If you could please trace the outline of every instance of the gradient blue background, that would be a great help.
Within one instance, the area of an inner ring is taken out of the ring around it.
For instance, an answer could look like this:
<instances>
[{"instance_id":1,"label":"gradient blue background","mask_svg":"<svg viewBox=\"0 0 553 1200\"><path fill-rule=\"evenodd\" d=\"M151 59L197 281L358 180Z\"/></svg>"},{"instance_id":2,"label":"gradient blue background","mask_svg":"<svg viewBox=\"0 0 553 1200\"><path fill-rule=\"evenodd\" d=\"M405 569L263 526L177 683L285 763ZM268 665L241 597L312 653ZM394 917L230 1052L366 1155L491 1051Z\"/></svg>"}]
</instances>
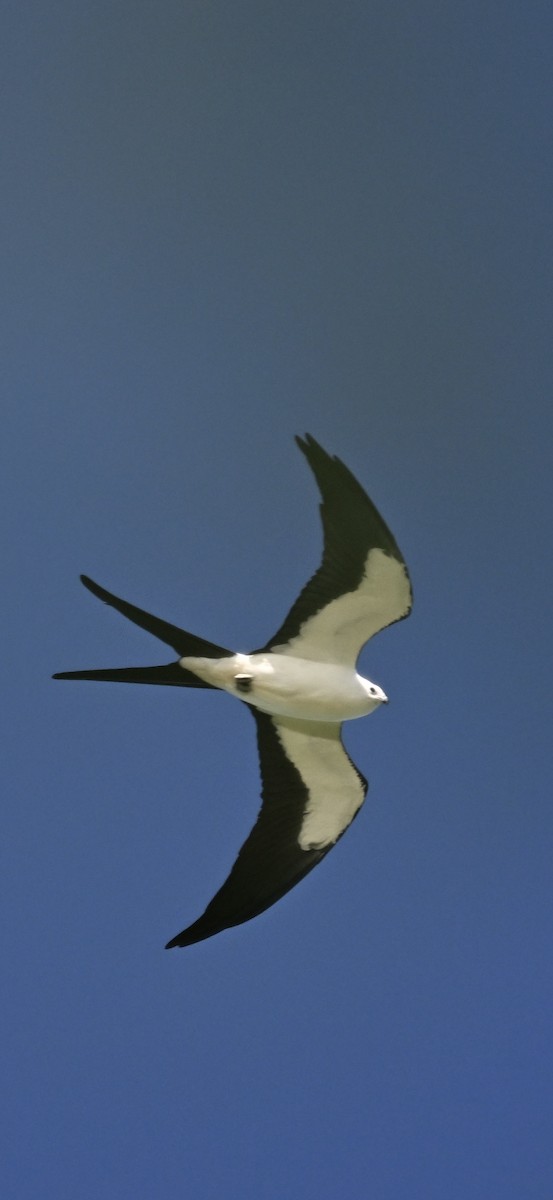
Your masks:
<instances>
[{"instance_id":1,"label":"gradient blue background","mask_svg":"<svg viewBox=\"0 0 553 1200\"><path fill-rule=\"evenodd\" d=\"M67 3L7 5L2 24L2 611L6 735L2 766L3 1113L2 1194L11 1197L256 1200L304 1197L391 1200L549 1200L553 1194L551 684L551 149L551 9L549 4L247 0ZM363 653L362 666L391 696L389 708L347 728L347 747L372 784L368 802L353 829L319 869L263 918L186 951L163 952L165 941L197 916L223 879L257 811L259 783L252 720L238 704L210 693L50 682L52 670L165 661L168 651L83 591L79 572L175 623L239 649L257 646L276 628L321 554L316 490L292 436L307 430L346 461L386 516L409 563L417 601L411 619L379 636Z\"/></svg>"}]
</instances>

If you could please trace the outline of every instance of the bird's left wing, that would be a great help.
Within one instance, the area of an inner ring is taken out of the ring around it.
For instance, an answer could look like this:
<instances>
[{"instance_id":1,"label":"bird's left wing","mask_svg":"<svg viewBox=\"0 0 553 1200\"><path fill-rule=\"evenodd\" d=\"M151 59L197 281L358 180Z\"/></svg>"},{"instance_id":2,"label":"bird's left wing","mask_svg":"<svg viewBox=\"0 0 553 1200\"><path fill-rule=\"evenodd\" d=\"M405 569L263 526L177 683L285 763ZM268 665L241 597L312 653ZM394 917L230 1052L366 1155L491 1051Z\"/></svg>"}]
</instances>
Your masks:
<instances>
[{"instance_id":1,"label":"bird's left wing","mask_svg":"<svg viewBox=\"0 0 553 1200\"><path fill-rule=\"evenodd\" d=\"M256 722L262 782L262 806L256 823L241 849L228 878L199 919L168 943L167 948L183 947L210 937L224 929L243 923L267 909L306 875L334 845L349 825L363 803L368 784L356 769L343 747L339 725L272 717L251 707Z\"/></svg>"},{"instance_id":2,"label":"bird's left wing","mask_svg":"<svg viewBox=\"0 0 553 1200\"><path fill-rule=\"evenodd\" d=\"M323 558L320 566L301 592L278 631L262 649L322 662L337 663L354 667L362 647L377 632L408 615L412 605L412 593L407 567L394 537L378 511L350 471L337 457L330 455L308 434L305 439L296 439L315 476L322 498L320 509L323 527Z\"/></svg>"}]
</instances>

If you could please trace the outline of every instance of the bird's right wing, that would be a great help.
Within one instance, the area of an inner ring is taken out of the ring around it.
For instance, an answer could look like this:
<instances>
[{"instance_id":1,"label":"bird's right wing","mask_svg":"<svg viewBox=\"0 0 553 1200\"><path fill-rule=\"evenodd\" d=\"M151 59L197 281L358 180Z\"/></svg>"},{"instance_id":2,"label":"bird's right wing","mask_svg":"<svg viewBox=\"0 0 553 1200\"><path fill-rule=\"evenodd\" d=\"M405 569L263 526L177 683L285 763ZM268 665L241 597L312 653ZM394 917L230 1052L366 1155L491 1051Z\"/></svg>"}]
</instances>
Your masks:
<instances>
[{"instance_id":1,"label":"bird's right wing","mask_svg":"<svg viewBox=\"0 0 553 1200\"><path fill-rule=\"evenodd\" d=\"M364 801L368 785L354 766L342 745L339 725L272 717L250 707L256 721L262 782L262 806L256 823L241 849L228 878L199 919L168 943L167 948L187 946L255 917L273 904L305 876L329 851L351 822Z\"/></svg>"}]
</instances>

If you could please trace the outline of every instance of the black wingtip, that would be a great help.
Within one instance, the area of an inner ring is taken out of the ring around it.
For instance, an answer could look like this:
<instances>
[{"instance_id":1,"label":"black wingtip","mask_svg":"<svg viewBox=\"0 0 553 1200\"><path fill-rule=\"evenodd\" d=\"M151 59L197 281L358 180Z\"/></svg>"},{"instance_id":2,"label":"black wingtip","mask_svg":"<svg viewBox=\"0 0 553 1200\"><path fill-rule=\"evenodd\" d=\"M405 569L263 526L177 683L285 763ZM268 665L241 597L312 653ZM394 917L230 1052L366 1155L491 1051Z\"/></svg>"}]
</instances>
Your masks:
<instances>
[{"instance_id":1,"label":"black wingtip","mask_svg":"<svg viewBox=\"0 0 553 1200\"><path fill-rule=\"evenodd\" d=\"M204 912L199 918L170 940L165 946L166 950L177 948L181 949L205 940L221 932L225 929L232 927L233 921L228 922L211 919L209 912Z\"/></svg>"},{"instance_id":2,"label":"black wingtip","mask_svg":"<svg viewBox=\"0 0 553 1200\"><path fill-rule=\"evenodd\" d=\"M79 577L82 584L94 595L98 598L108 602L112 595L98 584L90 577L83 573L81 573Z\"/></svg>"},{"instance_id":3,"label":"black wingtip","mask_svg":"<svg viewBox=\"0 0 553 1200\"><path fill-rule=\"evenodd\" d=\"M168 950L175 948L185 948L200 941L204 940L212 934L200 931L196 937L192 931L197 923L195 922L193 926L177 935L166 944L164 948ZM218 928L212 932L219 932ZM192 936L187 937L188 933Z\"/></svg>"},{"instance_id":4,"label":"black wingtip","mask_svg":"<svg viewBox=\"0 0 553 1200\"><path fill-rule=\"evenodd\" d=\"M306 433L303 437L299 435L294 436L296 443L303 454L314 473L316 474L316 464L334 464L340 467L349 475L352 475L337 455L331 455L310 433ZM360 486L355 479L356 486Z\"/></svg>"},{"instance_id":5,"label":"black wingtip","mask_svg":"<svg viewBox=\"0 0 553 1200\"><path fill-rule=\"evenodd\" d=\"M322 451L322 447L310 433L307 432L303 435L295 435L295 441L301 451L305 454L308 452L309 448L314 447ZM327 453L324 450L323 453Z\"/></svg>"}]
</instances>

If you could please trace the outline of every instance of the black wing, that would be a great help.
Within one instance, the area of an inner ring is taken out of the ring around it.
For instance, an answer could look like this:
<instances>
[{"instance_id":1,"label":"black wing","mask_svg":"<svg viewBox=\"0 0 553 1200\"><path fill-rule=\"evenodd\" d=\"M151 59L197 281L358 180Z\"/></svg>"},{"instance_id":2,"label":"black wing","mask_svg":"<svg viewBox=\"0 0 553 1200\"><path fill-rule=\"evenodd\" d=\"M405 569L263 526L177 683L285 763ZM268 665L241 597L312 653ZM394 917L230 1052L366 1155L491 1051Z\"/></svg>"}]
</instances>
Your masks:
<instances>
[{"instance_id":1,"label":"black wing","mask_svg":"<svg viewBox=\"0 0 553 1200\"><path fill-rule=\"evenodd\" d=\"M256 823L240 852L228 878L199 919L169 942L166 948L185 947L255 917L273 904L317 865L348 826L364 800L367 784L351 762L341 743L339 726L271 717L250 707L256 722L262 781L262 806Z\"/></svg>"},{"instance_id":2,"label":"black wing","mask_svg":"<svg viewBox=\"0 0 553 1200\"><path fill-rule=\"evenodd\" d=\"M321 661L331 661L353 666L364 643L379 630L407 616L412 606L412 591L406 565L394 537L376 508L347 467L337 457L329 456L312 437L307 435L305 439L296 439L314 473L322 498L320 509L323 524L324 546L322 563L296 600L282 625L263 650L277 649L281 652Z\"/></svg>"}]
</instances>

